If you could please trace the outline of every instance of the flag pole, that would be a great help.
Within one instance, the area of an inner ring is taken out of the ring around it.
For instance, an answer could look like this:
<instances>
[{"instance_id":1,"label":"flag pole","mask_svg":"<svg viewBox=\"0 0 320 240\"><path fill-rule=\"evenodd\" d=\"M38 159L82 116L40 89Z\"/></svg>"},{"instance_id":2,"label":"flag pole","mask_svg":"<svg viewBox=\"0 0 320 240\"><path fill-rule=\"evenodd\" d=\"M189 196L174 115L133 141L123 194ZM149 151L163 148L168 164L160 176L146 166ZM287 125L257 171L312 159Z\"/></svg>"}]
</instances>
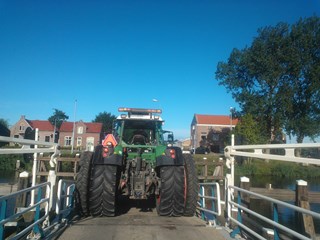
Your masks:
<instances>
[{"instance_id":1,"label":"flag pole","mask_svg":"<svg viewBox=\"0 0 320 240\"><path fill-rule=\"evenodd\" d=\"M73 130L72 134L71 149L71 154L73 153L74 149L74 141L75 143L74 139L75 137L75 133L76 117L77 101L78 100L75 100L74 111L74 115Z\"/></svg>"}]
</instances>

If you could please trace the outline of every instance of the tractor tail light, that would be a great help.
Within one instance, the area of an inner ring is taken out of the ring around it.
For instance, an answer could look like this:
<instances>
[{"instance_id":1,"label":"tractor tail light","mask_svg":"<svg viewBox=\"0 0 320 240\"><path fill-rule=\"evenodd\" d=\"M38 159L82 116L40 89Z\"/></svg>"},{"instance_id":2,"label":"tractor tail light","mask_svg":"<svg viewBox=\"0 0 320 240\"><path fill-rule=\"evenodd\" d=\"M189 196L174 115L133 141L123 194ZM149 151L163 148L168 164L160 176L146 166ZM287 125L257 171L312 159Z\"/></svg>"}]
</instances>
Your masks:
<instances>
[{"instance_id":1,"label":"tractor tail light","mask_svg":"<svg viewBox=\"0 0 320 240\"><path fill-rule=\"evenodd\" d=\"M109 148L108 147L104 147L103 150L103 154L102 152L103 157L107 157L109 152Z\"/></svg>"},{"instance_id":2,"label":"tractor tail light","mask_svg":"<svg viewBox=\"0 0 320 240\"><path fill-rule=\"evenodd\" d=\"M170 149L170 154L171 158L175 159L175 150L174 149Z\"/></svg>"}]
</instances>

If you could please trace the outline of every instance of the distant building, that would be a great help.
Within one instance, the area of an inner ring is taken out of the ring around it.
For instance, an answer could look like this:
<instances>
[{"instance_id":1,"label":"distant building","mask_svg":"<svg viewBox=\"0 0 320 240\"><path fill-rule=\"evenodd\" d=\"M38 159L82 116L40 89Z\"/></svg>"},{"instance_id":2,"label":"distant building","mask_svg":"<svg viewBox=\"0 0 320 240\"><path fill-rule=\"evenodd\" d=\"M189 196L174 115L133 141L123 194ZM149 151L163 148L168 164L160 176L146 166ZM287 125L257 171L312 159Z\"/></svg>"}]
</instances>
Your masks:
<instances>
[{"instance_id":1,"label":"distant building","mask_svg":"<svg viewBox=\"0 0 320 240\"><path fill-rule=\"evenodd\" d=\"M181 140L181 143L183 144L181 144L183 149L188 150L190 150L191 141L190 138L186 138L188 139Z\"/></svg>"},{"instance_id":2,"label":"distant building","mask_svg":"<svg viewBox=\"0 0 320 240\"><path fill-rule=\"evenodd\" d=\"M34 140L34 132L37 127L38 129L38 141L53 142L53 137L54 127L49 121L45 120L30 120L26 119L24 115L22 115L17 123L12 126L10 130L10 137L21 138L25 138L32 139L32 135Z\"/></svg>"},{"instance_id":3,"label":"distant building","mask_svg":"<svg viewBox=\"0 0 320 240\"><path fill-rule=\"evenodd\" d=\"M73 145L74 149L83 150L87 150L92 151L97 144L101 143L102 137L102 123L90 123L79 121L74 124L74 122L63 122L60 128L59 146L64 147L72 147L72 139L74 126L75 124L74 137L74 143Z\"/></svg>"},{"instance_id":4,"label":"distant building","mask_svg":"<svg viewBox=\"0 0 320 240\"><path fill-rule=\"evenodd\" d=\"M210 151L219 153L219 152L223 151L225 143L224 144L225 137L230 131L231 129L235 127L238 122L238 119L232 119L227 115L209 115L195 114L191 124L191 149L194 150L198 149L199 147L206 148ZM210 139L207 139L209 135Z\"/></svg>"}]
</instances>

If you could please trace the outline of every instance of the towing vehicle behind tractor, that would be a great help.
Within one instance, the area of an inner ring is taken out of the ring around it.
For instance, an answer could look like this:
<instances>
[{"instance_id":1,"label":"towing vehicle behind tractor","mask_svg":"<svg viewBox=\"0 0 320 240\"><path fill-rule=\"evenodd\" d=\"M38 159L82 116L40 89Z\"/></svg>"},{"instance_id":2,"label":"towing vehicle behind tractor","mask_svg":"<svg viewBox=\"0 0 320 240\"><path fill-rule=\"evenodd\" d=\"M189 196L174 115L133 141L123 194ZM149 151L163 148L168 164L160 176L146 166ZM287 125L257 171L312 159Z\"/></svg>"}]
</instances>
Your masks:
<instances>
[{"instance_id":1,"label":"towing vehicle behind tractor","mask_svg":"<svg viewBox=\"0 0 320 240\"><path fill-rule=\"evenodd\" d=\"M115 120L112 134L107 135L101 144L95 147L94 153L87 151L82 154L80 160L80 168L76 178L77 203L84 215L101 216L115 216L117 212L117 202L120 195L124 195L131 199L142 200L140 199L154 200L158 214L162 216L194 216L196 209L198 190L198 181L193 158L190 154L183 154L180 148L172 145L173 135L169 134L170 140L164 139L164 135L167 131L162 130L163 121L160 116L162 110L156 109L119 108L120 116Z\"/></svg>"}]
</instances>

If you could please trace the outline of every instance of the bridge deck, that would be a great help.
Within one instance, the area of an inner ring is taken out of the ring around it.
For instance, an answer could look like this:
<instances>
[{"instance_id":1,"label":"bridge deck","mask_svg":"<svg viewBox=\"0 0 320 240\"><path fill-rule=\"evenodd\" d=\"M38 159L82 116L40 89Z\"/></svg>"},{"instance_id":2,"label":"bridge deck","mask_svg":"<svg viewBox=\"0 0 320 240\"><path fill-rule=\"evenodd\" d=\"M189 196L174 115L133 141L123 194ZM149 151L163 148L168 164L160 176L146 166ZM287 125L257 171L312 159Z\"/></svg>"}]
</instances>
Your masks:
<instances>
[{"instance_id":1,"label":"bridge deck","mask_svg":"<svg viewBox=\"0 0 320 240\"><path fill-rule=\"evenodd\" d=\"M59 238L59 240L63 240L78 239L76 240L88 239L121 240L126 239L143 240L147 239L160 240L180 239L187 240L192 240L197 239L206 240L213 239L217 240L230 239L228 232L224 228L218 229L211 227L207 227L204 221L196 217L158 217L154 208L152 211L142 212L141 209L131 208L127 213L114 217L93 218L89 217L73 223L69 226Z\"/></svg>"}]
</instances>

